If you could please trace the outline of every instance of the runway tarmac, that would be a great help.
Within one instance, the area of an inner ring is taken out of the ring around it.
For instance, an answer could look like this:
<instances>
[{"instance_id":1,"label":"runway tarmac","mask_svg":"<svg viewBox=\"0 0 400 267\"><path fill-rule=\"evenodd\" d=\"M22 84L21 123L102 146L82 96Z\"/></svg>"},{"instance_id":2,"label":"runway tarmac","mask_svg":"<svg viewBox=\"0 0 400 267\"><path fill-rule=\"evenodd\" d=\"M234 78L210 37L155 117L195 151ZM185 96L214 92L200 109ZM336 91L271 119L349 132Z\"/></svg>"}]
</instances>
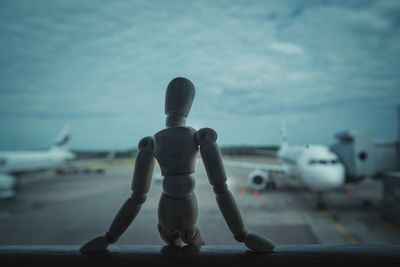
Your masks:
<instances>
[{"instance_id":1,"label":"runway tarmac","mask_svg":"<svg viewBox=\"0 0 400 267\"><path fill-rule=\"evenodd\" d=\"M241 169L227 168L230 189L234 195L242 214L245 224L249 230L262 235L279 245L286 244L400 244L400 229L382 220L380 214L381 185L379 181L369 181L347 187L351 194L333 193L326 195L327 210L321 211L315 209L312 196L306 188L293 179L283 178L278 181L278 190L259 193L249 190L246 170ZM52 173L36 174L21 179L21 187L15 200L0 203L0 244L6 245L39 244L82 244L92 238L105 233L114 216L122 204L131 194L130 188L134 159L109 162L91 162L97 166L107 167L105 174L80 174L56 175ZM203 165L199 158L196 168L196 193L199 207L198 226L206 243L210 245L233 245L237 244L224 221L216 203L212 188L208 182ZM162 183L153 181L146 201L136 219L117 244L150 245L163 245L157 230L157 209L159 197L162 191ZM240 160L275 162L271 158L241 158ZM369 205L364 205L367 198Z\"/></svg>"}]
</instances>

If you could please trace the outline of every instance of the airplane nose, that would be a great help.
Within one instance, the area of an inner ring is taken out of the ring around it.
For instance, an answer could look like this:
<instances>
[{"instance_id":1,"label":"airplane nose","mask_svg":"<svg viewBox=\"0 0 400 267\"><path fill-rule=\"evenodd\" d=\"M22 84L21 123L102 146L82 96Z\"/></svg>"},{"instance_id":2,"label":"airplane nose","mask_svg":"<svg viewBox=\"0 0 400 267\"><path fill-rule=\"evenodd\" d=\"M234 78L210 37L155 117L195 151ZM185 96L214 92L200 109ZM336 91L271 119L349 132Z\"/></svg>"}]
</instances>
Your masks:
<instances>
[{"instance_id":1,"label":"airplane nose","mask_svg":"<svg viewBox=\"0 0 400 267\"><path fill-rule=\"evenodd\" d=\"M335 188L337 188L343 186L345 178L344 175L344 169L340 167L335 167L335 168L330 171L330 172L325 174L325 180L328 184L329 182L330 187Z\"/></svg>"}]
</instances>

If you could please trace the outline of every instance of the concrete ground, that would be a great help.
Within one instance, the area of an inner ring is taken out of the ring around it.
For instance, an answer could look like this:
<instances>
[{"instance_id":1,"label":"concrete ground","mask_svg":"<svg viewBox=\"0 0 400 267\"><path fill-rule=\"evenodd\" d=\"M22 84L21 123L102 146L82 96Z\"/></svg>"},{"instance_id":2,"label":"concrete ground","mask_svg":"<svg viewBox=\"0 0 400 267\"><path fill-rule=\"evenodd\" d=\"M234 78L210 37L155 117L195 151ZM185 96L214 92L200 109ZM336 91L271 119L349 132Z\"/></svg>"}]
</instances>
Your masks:
<instances>
[{"instance_id":1,"label":"concrete ground","mask_svg":"<svg viewBox=\"0 0 400 267\"><path fill-rule=\"evenodd\" d=\"M249 230L267 237L277 244L400 244L400 229L382 220L380 214L380 205L381 185L379 181L369 181L347 187L347 194L333 193L325 196L328 208L324 211L316 211L312 196L298 181L288 178L281 178L278 182L278 190L259 193L249 189L247 178L248 170L228 168L229 186L241 210L244 221ZM134 160L116 160L112 162L90 162L93 167L106 167L105 174L81 174L55 175L51 173L37 174L21 178L21 188L16 199L0 203L0 245L43 244L82 244L92 238L105 233L114 216L122 204L130 194L130 187ZM225 245L236 244L218 209L212 189L208 182L201 160L197 160L196 191L199 208L198 226L206 243L210 245ZM163 245L156 228L158 199L162 191L161 182L153 181L148 197L137 218L117 244L150 245ZM275 162L271 159L242 158L240 160L268 162Z\"/></svg>"}]
</instances>

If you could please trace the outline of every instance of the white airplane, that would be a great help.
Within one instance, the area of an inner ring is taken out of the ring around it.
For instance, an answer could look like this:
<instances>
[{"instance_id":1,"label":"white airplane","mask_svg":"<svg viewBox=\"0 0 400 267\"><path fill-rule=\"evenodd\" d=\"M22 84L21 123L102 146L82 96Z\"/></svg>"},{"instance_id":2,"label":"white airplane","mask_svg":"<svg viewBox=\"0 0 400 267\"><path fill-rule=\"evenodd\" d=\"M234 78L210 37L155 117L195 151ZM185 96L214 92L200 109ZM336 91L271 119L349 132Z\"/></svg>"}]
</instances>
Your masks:
<instances>
[{"instance_id":1,"label":"white airplane","mask_svg":"<svg viewBox=\"0 0 400 267\"><path fill-rule=\"evenodd\" d=\"M15 190L17 182L16 177L24 174L55 169L63 166L66 161L74 159L75 155L68 149L68 142L70 138L69 127L64 127L53 146L49 149L45 151L4 151L0 152L0 198L10 198L15 196Z\"/></svg>"},{"instance_id":2,"label":"white airplane","mask_svg":"<svg viewBox=\"0 0 400 267\"><path fill-rule=\"evenodd\" d=\"M322 197L323 193L336 190L344 186L345 182L345 170L344 166L339 160L336 154L330 151L328 147L323 145L289 146L287 140L286 128L283 125L281 132L282 143L280 148L277 153L277 157L281 161L282 165L272 165L233 161L223 161L227 166L243 168L254 169L248 177L251 187L256 190L262 190L266 188L276 189L276 185L274 180L278 174L282 174L297 178L316 195L316 203L318 208L324 208L325 204Z\"/></svg>"}]
</instances>

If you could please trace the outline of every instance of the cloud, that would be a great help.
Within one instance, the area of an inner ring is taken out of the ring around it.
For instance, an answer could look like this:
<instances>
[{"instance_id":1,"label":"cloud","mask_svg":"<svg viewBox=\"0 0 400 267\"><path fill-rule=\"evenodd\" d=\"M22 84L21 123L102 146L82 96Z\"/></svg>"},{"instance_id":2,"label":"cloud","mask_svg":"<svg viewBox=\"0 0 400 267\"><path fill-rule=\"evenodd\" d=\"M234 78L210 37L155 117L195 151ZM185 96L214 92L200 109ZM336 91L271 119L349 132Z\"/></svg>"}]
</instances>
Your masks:
<instances>
[{"instance_id":1,"label":"cloud","mask_svg":"<svg viewBox=\"0 0 400 267\"><path fill-rule=\"evenodd\" d=\"M301 55L303 52L303 50L299 47L293 44L282 42L274 42L269 45L270 49L271 49L276 52L288 55Z\"/></svg>"},{"instance_id":2,"label":"cloud","mask_svg":"<svg viewBox=\"0 0 400 267\"><path fill-rule=\"evenodd\" d=\"M298 142L313 139L329 143L335 130L356 126L376 129L376 135L389 138L395 136L395 127L392 121L385 122L379 117L391 115L400 96L398 75L400 47L399 18L400 4L396 1L311 1L295 3L288 1L253 1L249 3L225 1L169 1L167 5L162 1L120 1L116 2L76 1L61 2L35 1L34 5L24 1L3 2L0 11L0 64L6 67L0 68L0 120L5 130L0 133L0 147L9 147L10 139L1 136L22 136L22 129L27 125L37 137L32 141L42 147L50 136L44 129L50 132L71 119L81 135L74 138L73 143L76 147L117 147L129 146L144 135L150 135L163 126L165 86L175 76L186 76L196 84L197 92L189 120L202 127L211 126L220 131L221 143L274 142L279 140L268 129L278 127L281 118L288 118L288 127L294 125L293 141ZM12 142L11 148L16 145L32 147L28 134ZM299 126L311 120L312 127ZM106 133L97 129L113 129ZM347 119L335 119L336 114ZM320 133L314 129L327 129Z\"/></svg>"}]
</instances>

